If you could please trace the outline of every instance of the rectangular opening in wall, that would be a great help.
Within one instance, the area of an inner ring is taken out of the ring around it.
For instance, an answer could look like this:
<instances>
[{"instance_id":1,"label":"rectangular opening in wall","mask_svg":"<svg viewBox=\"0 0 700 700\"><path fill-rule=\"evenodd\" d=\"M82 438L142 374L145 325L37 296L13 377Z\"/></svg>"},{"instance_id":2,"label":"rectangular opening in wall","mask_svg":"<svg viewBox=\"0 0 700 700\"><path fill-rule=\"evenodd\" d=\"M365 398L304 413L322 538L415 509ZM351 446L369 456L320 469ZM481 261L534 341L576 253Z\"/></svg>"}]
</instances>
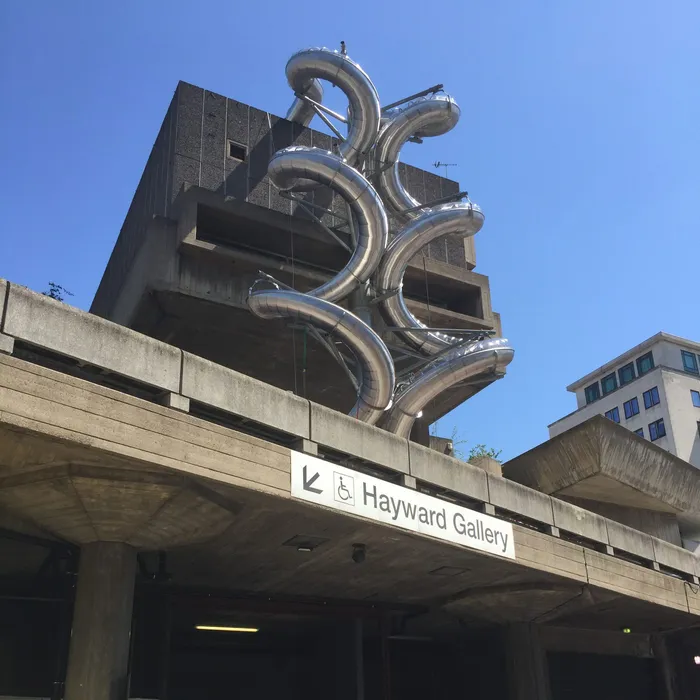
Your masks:
<instances>
[{"instance_id":1,"label":"rectangular opening in wall","mask_svg":"<svg viewBox=\"0 0 700 700\"><path fill-rule=\"evenodd\" d=\"M247 156L247 148L244 146L233 141L229 140L227 143L227 154L228 158L240 161L245 161Z\"/></svg>"}]
</instances>

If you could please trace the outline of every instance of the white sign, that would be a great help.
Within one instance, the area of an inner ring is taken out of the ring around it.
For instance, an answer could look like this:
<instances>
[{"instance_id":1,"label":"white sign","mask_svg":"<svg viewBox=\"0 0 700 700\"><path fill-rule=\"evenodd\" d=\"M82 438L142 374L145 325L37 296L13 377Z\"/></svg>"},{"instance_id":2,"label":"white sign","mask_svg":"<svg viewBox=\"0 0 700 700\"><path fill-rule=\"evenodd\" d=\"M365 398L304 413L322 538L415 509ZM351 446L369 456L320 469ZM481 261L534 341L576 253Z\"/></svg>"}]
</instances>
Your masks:
<instances>
[{"instance_id":1,"label":"white sign","mask_svg":"<svg viewBox=\"0 0 700 700\"><path fill-rule=\"evenodd\" d=\"M291 492L294 497L411 531L420 533L503 557L515 559L512 524L455 504L342 467L303 453L291 451Z\"/></svg>"}]
</instances>

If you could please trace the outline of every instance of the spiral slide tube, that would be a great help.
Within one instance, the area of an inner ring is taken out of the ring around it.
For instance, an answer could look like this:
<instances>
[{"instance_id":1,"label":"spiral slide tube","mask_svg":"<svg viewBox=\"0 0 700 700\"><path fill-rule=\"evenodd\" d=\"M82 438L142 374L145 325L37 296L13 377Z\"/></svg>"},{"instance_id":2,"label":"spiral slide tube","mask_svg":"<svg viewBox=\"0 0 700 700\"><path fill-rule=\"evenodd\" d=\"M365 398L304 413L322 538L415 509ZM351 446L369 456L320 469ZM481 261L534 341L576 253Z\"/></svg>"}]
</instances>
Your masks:
<instances>
[{"instance_id":1,"label":"spiral slide tube","mask_svg":"<svg viewBox=\"0 0 700 700\"><path fill-rule=\"evenodd\" d=\"M289 85L298 94L305 94L314 99L313 90L317 95L320 88L319 80L326 80L339 87L348 98L350 116L347 136L338 149L341 156L351 165L355 163L361 155L369 151L377 137L380 121L380 103L376 89L368 76L360 66L345 55L326 48L309 48L293 55L287 63L286 72ZM314 107L306 101L302 108L297 104L301 101L298 97L289 112L295 120L307 126L313 116L309 117L308 107L314 113Z\"/></svg>"},{"instance_id":2,"label":"spiral slide tube","mask_svg":"<svg viewBox=\"0 0 700 700\"><path fill-rule=\"evenodd\" d=\"M383 425L385 429L401 437L408 438L414 423L425 406L438 395L458 382L482 379L486 381L497 378L511 361L514 353L507 340L501 338L483 340L469 346L457 348L420 370L406 387L398 390L391 408L388 412Z\"/></svg>"},{"instance_id":3,"label":"spiral slide tube","mask_svg":"<svg viewBox=\"0 0 700 700\"><path fill-rule=\"evenodd\" d=\"M355 354L361 369L361 378L357 402L348 414L370 424L375 424L389 404L394 390L395 376L392 358L384 343L370 327L350 312L330 302L298 292L280 289L251 291L247 301L249 308L256 316L268 319L285 317L316 325L342 339Z\"/></svg>"}]
</instances>

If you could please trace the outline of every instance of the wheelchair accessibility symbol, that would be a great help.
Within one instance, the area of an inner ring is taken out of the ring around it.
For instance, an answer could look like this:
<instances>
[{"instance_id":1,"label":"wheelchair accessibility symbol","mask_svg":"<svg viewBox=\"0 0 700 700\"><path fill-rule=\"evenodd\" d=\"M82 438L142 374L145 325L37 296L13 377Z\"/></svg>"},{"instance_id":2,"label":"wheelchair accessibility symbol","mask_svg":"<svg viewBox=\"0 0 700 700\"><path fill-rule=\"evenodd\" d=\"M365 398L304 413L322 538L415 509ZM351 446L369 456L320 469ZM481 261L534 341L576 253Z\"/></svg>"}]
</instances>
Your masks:
<instances>
[{"instance_id":1,"label":"wheelchair accessibility symbol","mask_svg":"<svg viewBox=\"0 0 700 700\"><path fill-rule=\"evenodd\" d=\"M354 483L354 478L334 471L333 479L334 481L334 499L339 502L349 505L355 506Z\"/></svg>"}]
</instances>

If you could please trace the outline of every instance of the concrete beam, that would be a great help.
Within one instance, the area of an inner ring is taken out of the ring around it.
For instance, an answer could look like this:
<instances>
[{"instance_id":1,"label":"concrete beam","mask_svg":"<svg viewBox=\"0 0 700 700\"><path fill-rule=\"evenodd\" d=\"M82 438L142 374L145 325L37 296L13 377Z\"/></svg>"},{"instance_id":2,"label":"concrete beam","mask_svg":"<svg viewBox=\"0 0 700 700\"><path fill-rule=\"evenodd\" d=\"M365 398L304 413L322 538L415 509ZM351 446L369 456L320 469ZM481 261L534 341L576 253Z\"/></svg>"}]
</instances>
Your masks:
<instances>
[{"instance_id":1,"label":"concrete beam","mask_svg":"<svg viewBox=\"0 0 700 700\"><path fill-rule=\"evenodd\" d=\"M655 561L661 565L675 570L689 574L692 576L696 575L697 559L694 554L686 550L668 543L665 541L651 536Z\"/></svg>"},{"instance_id":2,"label":"concrete beam","mask_svg":"<svg viewBox=\"0 0 700 700\"><path fill-rule=\"evenodd\" d=\"M116 373L148 385L178 393L180 385L181 350L52 299L15 284L10 284L7 294L6 311L2 330L6 334L23 341Z\"/></svg>"},{"instance_id":3,"label":"concrete beam","mask_svg":"<svg viewBox=\"0 0 700 700\"><path fill-rule=\"evenodd\" d=\"M409 443L410 474L418 480L460 494L478 501L488 502L487 474L482 470L467 463L451 457L440 454L429 448L413 443Z\"/></svg>"},{"instance_id":4,"label":"concrete beam","mask_svg":"<svg viewBox=\"0 0 700 700\"><path fill-rule=\"evenodd\" d=\"M301 438L310 438L309 422L309 402L288 392L184 351L182 371L182 394L192 400L209 405Z\"/></svg>"},{"instance_id":5,"label":"concrete beam","mask_svg":"<svg viewBox=\"0 0 700 700\"><path fill-rule=\"evenodd\" d=\"M609 544L614 548L649 560L654 560L654 550L651 536L624 525L608 519L606 523Z\"/></svg>"},{"instance_id":6,"label":"concrete beam","mask_svg":"<svg viewBox=\"0 0 700 700\"><path fill-rule=\"evenodd\" d=\"M488 474L488 501L495 506L545 524L554 525L552 499L546 495L522 485L504 478Z\"/></svg>"},{"instance_id":7,"label":"concrete beam","mask_svg":"<svg viewBox=\"0 0 700 700\"><path fill-rule=\"evenodd\" d=\"M552 497L552 505L554 521L554 525L561 530L607 545L609 541L605 518L579 507Z\"/></svg>"},{"instance_id":8,"label":"concrete beam","mask_svg":"<svg viewBox=\"0 0 700 700\"><path fill-rule=\"evenodd\" d=\"M14 350L14 338L11 337L0 332L0 353L11 355Z\"/></svg>"},{"instance_id":9,"label":"concrete beam","mask_svg":"<svg viewBox=\"0 0 700 700\"><path fill-rule=\"evenodd\" d=\"M402 473L409 473L409 442L383 430L366 424L351 417L315 403L310 403L310 438L317 443Z\"/></svg>"}]
</instances>

